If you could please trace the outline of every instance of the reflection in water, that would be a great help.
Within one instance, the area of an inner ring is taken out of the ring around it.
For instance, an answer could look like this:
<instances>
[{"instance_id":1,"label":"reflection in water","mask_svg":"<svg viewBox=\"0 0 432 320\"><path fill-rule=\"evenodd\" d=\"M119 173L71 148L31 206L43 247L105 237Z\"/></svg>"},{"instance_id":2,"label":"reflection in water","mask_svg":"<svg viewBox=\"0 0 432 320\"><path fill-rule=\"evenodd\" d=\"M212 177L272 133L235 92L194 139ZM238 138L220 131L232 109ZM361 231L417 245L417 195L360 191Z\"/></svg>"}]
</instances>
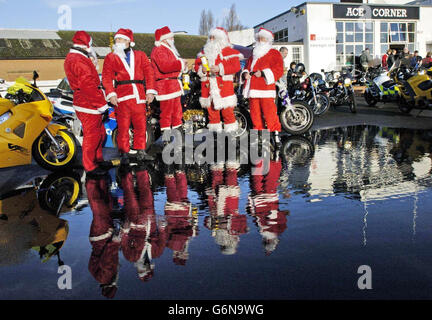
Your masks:
<instances>
[{"instance_id":1,"label":"reflection in water","mask_svg":"<svg viewBox=\"0 0 432 320\"><path fill-rule=\"evenodd\" d=\"M212 165L166 166L159 160L142 167L112 169L107 176L97 179L87 179L81 191L81 173L67 173L37 176L14 184L14 191L0 189L0 266L3 272L9 267L23 265L34 256L39 260L46 261L57 255L56 265L64 263L59 254L61 248L65 263L88 264L89 273L99 284L102 295L111 298L118 295L119 280L129 286L152 288L165 281L167 269L172 270L170 277L180 277L179 268L194 281L187 282L191 289L200 290L203 280L198 278L197 268L207 268L206 272L218 273L225 258L229 259L232 273L241 272L245 279L254 279L254 283L261 283L256 275L264 269L274 271L287 261L297 260L301 268L308 268L305 257L325 266L334 262L323 259L317 262L314 246L320 240L320 254L332 256L335 245L347 257L352 256L352 246L357 246L356 255L377 246L396 234L402 246L407 241L403 236L408 230L410 246L428 244L429 217L423 213L430 204L432 163L432 132L360 126L316 131L302 137L285 137L280 154L273 154L267 171L260 165L241 165L236 162L223 162ZM85 262L80 258L64 258L65 253L71 254L90 246L74 233L72 227L77 216L66 214L79 211L82 218L78 228L89 231L91 250L85 257ZM246 270L241 261L250 257L257 263ZM385 257L391 255L386 246L374 256ZM380 259L377 263L392 267L390 260ZM128 296L134 290L121 289L121 295ZM210 256L214 260L211 265L205 265ZM281 279L280 290L288 284ZM195 278L188 273L189 269L194 270ZM307 252L299 248L307 244ZM345 242L351 240L350 246L344 247ZM365 253L364 259L374 259ZM87 199L92 212L86 208ZM87 285L94 288L94 282Z\"/></svg>"},{"instance_id":2,"label":"reflection in water","mask_svg":"<svg viewBox=\"0 0 432 320\"><path fill-rule=\"evenodd\" d=\"M238 184L238 178L237 174L240 166L238 162L229 162L227 163L220 163L210 166L211 178L211 185L206 189L209 215L205 219L205 226L211 231L215 241L219 246L222 254L231 255L236 253L240 240L240 236L248 232L246 216L238 213L239 206L240 188Z\"/></svg>"}]
</instances>

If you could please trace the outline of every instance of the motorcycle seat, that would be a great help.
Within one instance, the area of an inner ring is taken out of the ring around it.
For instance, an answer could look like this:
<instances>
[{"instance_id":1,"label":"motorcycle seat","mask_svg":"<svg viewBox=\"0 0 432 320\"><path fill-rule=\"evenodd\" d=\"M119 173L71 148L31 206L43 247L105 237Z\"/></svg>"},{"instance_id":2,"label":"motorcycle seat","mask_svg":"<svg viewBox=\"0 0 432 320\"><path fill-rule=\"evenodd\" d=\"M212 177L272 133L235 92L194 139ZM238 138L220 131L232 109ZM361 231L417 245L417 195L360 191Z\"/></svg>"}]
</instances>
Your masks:
<instances>
[{"instance_id":1,"label":"motorcycle seat","mask_svg":"<svg viewBox=\"0 0 432 320\"><path fill-rule=\"evenodd\" d=\"M383 87L387 89L392 87L396 84L391 80L390 80L388 81L387 81L383 83L382 84Z\"/></svg>"}]
</instances>

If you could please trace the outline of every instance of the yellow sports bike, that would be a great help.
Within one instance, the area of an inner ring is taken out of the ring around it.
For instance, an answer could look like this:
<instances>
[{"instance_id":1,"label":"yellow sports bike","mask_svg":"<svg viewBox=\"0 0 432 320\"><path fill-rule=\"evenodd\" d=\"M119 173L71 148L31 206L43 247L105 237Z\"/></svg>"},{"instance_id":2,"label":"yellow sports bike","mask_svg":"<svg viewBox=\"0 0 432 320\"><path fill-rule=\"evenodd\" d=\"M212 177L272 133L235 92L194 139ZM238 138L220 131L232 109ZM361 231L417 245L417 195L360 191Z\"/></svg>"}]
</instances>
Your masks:
<instances>
[{"instance_id":1,"label":"yellow sports bike","mask_svg":"<svg viewBox=\"0 0 432 320\"><path fill-rule=\"evenodd\" d=\"M32 85L25 78L18 78L14 84L8 88L5 99L0 97L0 168L30 164L33 156L36 162L44 168L53 171L62 170L73 165L77 152L77 146L73 134L68 131L67 127L55 123L51 123L53 111L53 107L51 103L42 91L37 88L36 81L38 74L34 72Z\"/></svg>"}]
</instances>

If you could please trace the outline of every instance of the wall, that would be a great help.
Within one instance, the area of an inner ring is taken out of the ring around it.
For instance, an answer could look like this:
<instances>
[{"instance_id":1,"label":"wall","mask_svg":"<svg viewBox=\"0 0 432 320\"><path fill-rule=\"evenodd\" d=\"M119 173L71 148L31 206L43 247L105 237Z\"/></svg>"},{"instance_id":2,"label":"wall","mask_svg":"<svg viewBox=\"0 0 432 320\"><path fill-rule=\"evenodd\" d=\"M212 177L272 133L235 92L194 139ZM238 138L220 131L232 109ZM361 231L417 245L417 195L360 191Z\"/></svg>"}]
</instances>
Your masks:
<instances>
[{"instance_id":1,"label":"wall","mask_svg":"<svg viewBox=\"0 0 432 320\"><path fill-rule=\"evenodd\" d=\"M420 19L417 23L417 38L416 47L420 55L424 57L428 49L427 43L432 44L432 7L420 7Z\"/></svg>"}]
</instances>

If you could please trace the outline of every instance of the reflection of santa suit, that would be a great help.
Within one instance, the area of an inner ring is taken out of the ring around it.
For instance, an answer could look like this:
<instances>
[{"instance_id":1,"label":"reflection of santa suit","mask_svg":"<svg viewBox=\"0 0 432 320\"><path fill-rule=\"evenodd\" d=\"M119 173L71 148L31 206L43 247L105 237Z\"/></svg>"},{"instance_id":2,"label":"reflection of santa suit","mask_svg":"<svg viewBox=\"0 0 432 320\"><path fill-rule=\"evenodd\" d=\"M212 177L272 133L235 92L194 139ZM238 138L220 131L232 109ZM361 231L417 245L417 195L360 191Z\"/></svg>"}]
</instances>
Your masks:
<instances>
[{"instance_id":1,"label":"reflection of santa suit","mask_svg":"<svg viewBox=\"0 0 432 320\"><path fill-rule=\"evenodd\" d=\"M165 207L165 214L167 225L167 247L173 250L173 262L179 265L184 265L188 258L188 247L190 239L191 238L196 236L196 226L192 215L191 204L187 197L187 181L185 172L181 171L177 171L174 175L166 175L165 180L167 199Z\"/></svg>"},{"instance_id":2,"label":"reflection of santa suit","mask_svg":"<svg viewBox=\"0 0 432 320\"><path fill-rule=\"evenodd\" d=\"M215 59L211 62L209 57L205 55L204 51L200 52L195 62L195 70L201 78L201 95L200 102L202 107L207 109L209 117L209 122L208 129L214 131L222 131L221 112L224 122L224 130L228 132L237 130L238 125L235 118L233 110L237 105L237 96L235 95L233 83L234 76L240 69L240 59L242 56L240 52L234 49L229 45L222 49ZM202 55L208 58L209 66L219 66L220 69L218 74L211 74L203 70L201 59ZM221 28L216 28L209 34L217 37L224 37L228 38L226 31Z\"/></svg>"},{"instance_id":3,"label":"reflection of santa suit","mask_svg":"<svg viewBox=\"0 0 432 320\"><path fill-rule=\"evenodd\" d=\"M79 49L72 48L66 57L64 64L65 73L68 79L71 88L74 92L73 105L77 115L82 124L83 134L82 153L84 170L91 171L97 168L97 162L103 161L102 146L106 135L101 115L108 107L105 100L103 92L99 87L100 81L98 73L89 56Z\"/></svg>"},{"instance_id":4,"label":"reflection of santa suit","mask_svg":"<svg viewBox=\"0 0 432 320\"><path fill-rule=\"evenodd\" d=\"M279 211L279 199L277 191L281 170L281 160L276 161L270 161L270 167L267 175L259 174L259 167L256 175L251 175L253 196L249 196L249 208L252 215L256 217L256 223L263 238L263 242L267 253L274 251L279 241L278 236L283 233L286 228L287 219L284 213Z\"/></svg>"},{"instance_id":5,"label":"reflection of santa suit","mask_svg":"<svg viewBox=\"0 0 432 320\"><path fill-rule=\"evenodd\" d=\"M118 134L117 141L120 152L126 153L130 152L129 129L132 123L134 130L133 148L137 150L144 150L146 146L146 93L158 94L155 88L154 74L148 58L144 52L130 49L127 57L120 56L119 54L112 52L105 57L102 75L102 80L108 100L113 96L117 96L119 102L118 107L115 108L118 127ZM145 81L145 87L143 83L135 83L119 84L115 86L114 81L132 81Z\"/></svg>"},{"instance_id":6,"label":"reflection of santa suit","mask_svg":"<svg viewBox=\"0 0 432 320\"><path fill-rule=\"evenodd\" d=\"M243 72L253 73L251 72L261 71L262 76L258 77L251 75L251 78L245 82L243 94L245 98L249 98L251 119L253 123L254 129L259 130L265 129L265 124L270 132L281 132L281 126L277 112L277 108L275 104L276 93L275 82L283 75L284 69L282 54L269 46L269 50L258 55L255 48L253 54L249 59ZM258 35L262 34L272 39L272 32L260 31ZM263 117L265 121L264 124Z\"/></svg>"},{"instance_id":7,"label":"reflection of santa suit","mask_svg":"<svg viewBox=\"0 0 432 320\"><path fill-rule=\"evenodd\" d=\"M227 164L225 168L223 165L216 165L211 167L212 179L212 186L207 192L210 216L206 217L204 222L205 226L211 230L216 242L221 246L222 253L227 254L235 254L239 239L239 235L247 233L247 220L245 215L239 214L238 210L240 193L240 188L238 185L238 164L231 165Z\"/></svg>"},{"instance_id":8,"label":"reflection of santa suit","mask_svg":"<svg viewBox=\"0 0 432 320\"><path fill-rule=\"evenodd\" d=\"M119 266L118 252L120 248L120 238L113 236L113 222L111 217L112 203L112 199L109 190L108 181L104 179L94 180L89 178L86 182L86 189L90 206L93 214L93 218L91 226L89 239L92 246L92 250L88 267L91 274L102 286L102 294L107 297L113 298L117 289L118 270Z\"/></svg>"},{"instance_id":9,"label":"reflection of santa suit","mask_svg":"<svg viewBox=\"0 0 432 320\"><path fill-rule=\"evenodd\" d=\"M160 108L161 112L160 117L160 126L161 130L180 127L182 123L182 108L180 98L183 93L182 83L179 79L181 72L188 68L184 64L183 60L177 54L169 45L160 40L165 39L172 35L167 26L156 31L155 36L156 42L151 54L151 60L153 69L155 74L157 95L156 98L160 103Z\"/></svg>"},{"instance_id":10,"label":"reflection of santa suit","mask_svg":"<svg viewBox=\"0 0 432 320\"><path fill-rule=\"evenodd\" d=\"M144 281L149 280L152 276L154 267L151 263L153 258L157 258L161 256L163 252L165 244L165 231L157 226L154 208L154 201L147 170L136 171L136 177L137 193L135 189L133 176L130 171L122 177L121 183L124 194L126 218L122 239L122 249L124 257L131 262L135 262L140 279Z\"/></svg>"}]
</instances>

